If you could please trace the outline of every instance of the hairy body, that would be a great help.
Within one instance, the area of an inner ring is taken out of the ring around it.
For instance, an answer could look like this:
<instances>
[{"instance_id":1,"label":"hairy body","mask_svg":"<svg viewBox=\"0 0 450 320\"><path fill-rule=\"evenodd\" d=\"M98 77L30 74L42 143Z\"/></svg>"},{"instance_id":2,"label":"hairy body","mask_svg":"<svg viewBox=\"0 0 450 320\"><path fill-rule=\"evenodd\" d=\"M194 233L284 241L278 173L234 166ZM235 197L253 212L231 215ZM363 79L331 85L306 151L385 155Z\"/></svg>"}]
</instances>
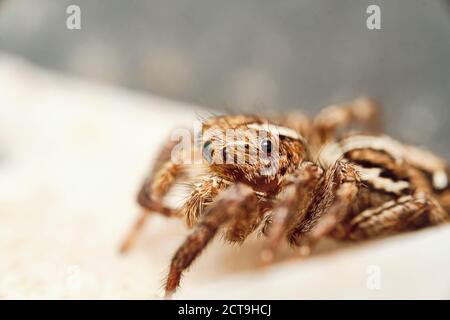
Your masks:
<instances>
[{"instance_id":1,"label":"hairy body","mask_svg":"<svg viewBox=\"0 0 450 320\"><path fill-rule=\"evenodd\" d=\"M174 255L165 287L167 295L173 293L179 284L182 273L202 251L219 230L223 230L226 239L233 242L243 242L249 234L258 230L267 237L267 250L274 251L282 239L309 251L320 238L329 237L339 240L360 240L382 236L448 222L450 218L450 175L447 163L428 151L403 144L379 133L379 115L376 103L368 99L359 99L350 103L327 107L312 121L299 112L281 116L262 116L235 115L212 117L203 123L201 143L193 152L203 156L203 173L192 177L188 174L195 166L171 159L174 142L170 142L164 147L138 195L138 202L145 209L122 246L122 252L127 250L150 212L156 212L169 217L183 217L193 231ZM193 189L181 208L167 207L162 200L175 182L189 178ZM356 124L363 128L357 132L347 130ZM230 129L234 130L233 140L226 134ZM179 157L192 156L188 153Z\"/></svg>"}]
</instances>

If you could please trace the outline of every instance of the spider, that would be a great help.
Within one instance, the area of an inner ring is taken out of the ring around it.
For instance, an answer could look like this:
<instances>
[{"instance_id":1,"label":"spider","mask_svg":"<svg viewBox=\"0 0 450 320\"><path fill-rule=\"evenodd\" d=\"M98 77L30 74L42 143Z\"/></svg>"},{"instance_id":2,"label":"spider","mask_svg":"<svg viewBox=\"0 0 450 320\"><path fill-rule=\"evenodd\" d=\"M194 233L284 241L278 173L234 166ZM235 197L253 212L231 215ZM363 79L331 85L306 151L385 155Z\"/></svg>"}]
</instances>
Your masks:
<instances>
[{"instance_id":1,"label":"spider","mask_svg":"<svg viewBox=\"0 0 450 320\"><path fill-rule=\"evenodd\" d=\"M147 217L153 212L169 217L182 217L193 230L173 256L165 286L166 295L170 296L178 288L183 271L187 269L219 231L223 230L225 239L231 242L241 243L252 233L258 231L267 237L266 253L272 253L284 238L306 255L322 237L328 237L340 241L358 241L449 222L450 202L449 169L445 161L428 151L404 144L380 133L380 113L378 103L368 98L360 98L348 103L326 107L313 120L298 111L279 116L231 115L211 117L203 122L201 142L192 153L201 154L203 172L188 176L195 166L175 161L171 155L176 142L168 141L158 157L153 168L140 189L137 200L143 211L120 248L123 253L128 250ZM181 208L172 208L163 203L163 199L174 184L183 179L192 181L192 191ZM233 129L233 140L225 133ZM180 157L191 156L190 152L184 152Z\"/></svg>"}]
</instances>

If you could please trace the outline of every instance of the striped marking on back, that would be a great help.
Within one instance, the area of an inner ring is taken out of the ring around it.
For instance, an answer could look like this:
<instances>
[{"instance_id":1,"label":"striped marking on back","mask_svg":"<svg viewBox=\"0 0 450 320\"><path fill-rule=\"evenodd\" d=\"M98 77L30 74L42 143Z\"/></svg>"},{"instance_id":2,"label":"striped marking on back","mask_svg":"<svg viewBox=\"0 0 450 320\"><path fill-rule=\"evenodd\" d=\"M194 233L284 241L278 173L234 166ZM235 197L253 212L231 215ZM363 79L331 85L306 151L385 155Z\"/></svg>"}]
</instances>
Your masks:
<instances>
[{"instance_id":1,"label":"striped marking on back","mask_svg":"<svg viewBox=\"0 0 450 320\"><path fill-rule=\"evenodd\" d=\"M385 152L389 155L398 163L402 163L403 159L403 145L387 136L353 136L334 143L327 144L323 147L320 153L320 160L323 165L327 167L332 165L341 158L342 158L345 153L358 149L371 149Z\"/></svg>"},{"instance_id":2,"label":"striped marking on back","mask_svg":"<svg viewBox=\"0 0 450 320\"><path fill-rule=\"evenodd\" d=\"M366 182L376 189L381 190L398 195L402 194L402 192L410 188L409 182L403 180L395 181L390 178L381 177L382 170L384 169L375 167L373 168L366 168L358 165L354 165L360 175L361 180Z\"/></svg>"},{"instance_id":3,"label":"striped marking on back","mask_svg":"<svg viewBox=\"0 0 450 320\"><path fill-rule=\"evenodd\" d=\"M402 145L398 142L386 136L353 136L334 143L327 145L322 149L320 155L322 164L326 167L330 166L340 159L348 161L353 161L344 156L349 152L360 149L369 149L383 152L390 156L397 164L403 163L402 149ZM401 179L395 180L389 177L382 176L382 173L388 169L381 165L374 165L369 167L353 162L354 166L360 175L361 180L374 189L384 192L399 195L410 189L410 182Z\"/></svg>"},{"instance_id":4,"label":"striped marking on back","mask_svg":"<svg viewBox=\"0 0 450 320\"><path fill-rule=\"evenodd\" d=\"M343 157L347 152L359 149L370 149L384 152L393 158L399 165L405 161L416 167L429 173L432 177L431 183L435 189L440 190L447 188L449 183L448 175L446 171L447 165L444 160L436 156L431 152L403 144L387 136L376 136L356 135L341 140L341 141L324 146L320 153L319 160L322 165L327 168Z\"/></svg>"}]
</instances>

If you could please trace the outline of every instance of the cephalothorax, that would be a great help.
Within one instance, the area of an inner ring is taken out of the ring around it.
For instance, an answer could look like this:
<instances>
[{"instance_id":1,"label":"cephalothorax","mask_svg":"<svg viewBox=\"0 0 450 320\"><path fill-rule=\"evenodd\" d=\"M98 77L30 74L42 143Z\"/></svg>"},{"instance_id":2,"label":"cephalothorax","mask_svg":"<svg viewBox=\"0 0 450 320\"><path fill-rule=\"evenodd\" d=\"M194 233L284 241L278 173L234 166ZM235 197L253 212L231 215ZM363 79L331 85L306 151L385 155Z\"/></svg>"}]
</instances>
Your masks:
<instances>
[{"instance_id":1,"label":"cephalothorax","mask_svg":"<svg viewBox=\"0 0 450 320\"><path fill-rule=\"evenodd\" d=\"M448 222L450 218L450 173L446 162L427 151L400 143L379 133L379 117L376 103L364 98L345 104L326 107L313 121L298 112L280 116L254 116L240 115L212 117L203 123L202 137L192 153L201 154L203 173L192 177L187 174L194 166L174 159L171 150L177 142L169 142L162 150L150 174L145 181L138 196L138 202L145 209L121 248L126 251L150 212L156 212L169 217L184 217L192 232L174 255L165 287L166 294L173 293L179 284L182 273L202 251L219 230L224 230L225 239L234 242L242 242L253 232L258 230L268 237L267 246L269 251L276 249L278 243L284 238L291 244L308 250L321 238L327 236L339 240L361 240ZM165 205L162 199L179 179L192 179L192 189L182 208L172 208ZM354 124L362 127L359 132L347 130ZM188 153L179 157L192 156Z\"/></svg>"}]
</instances>

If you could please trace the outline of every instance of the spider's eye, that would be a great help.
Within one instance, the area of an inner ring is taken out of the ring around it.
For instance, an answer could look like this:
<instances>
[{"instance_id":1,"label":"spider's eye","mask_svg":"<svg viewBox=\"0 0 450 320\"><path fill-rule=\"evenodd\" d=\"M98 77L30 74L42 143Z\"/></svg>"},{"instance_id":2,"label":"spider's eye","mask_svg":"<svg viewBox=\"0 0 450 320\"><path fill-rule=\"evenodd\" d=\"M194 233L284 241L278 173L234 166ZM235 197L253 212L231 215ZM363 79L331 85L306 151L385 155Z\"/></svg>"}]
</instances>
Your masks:
<instances>
[{"instance_id":1,"label":"spider's eye","mask_svg":"<svg viewBox=\"0 0 450 320\"><path fill-rule=\"evenodd\" d=\"M261 141L261 146L260 144L261 149L264 153L269 154L272 152L272 143L269 139L265 139Z\"/></svg>"},{"instance_id":2,"label":"spider's eye","mask_svg":"<svg viewBox=\"0 0 450 320\"><path fill-rule=\"evenodd\" d=\"M210 141L206 141L203 146L203 156L205 160L209 163L211 163L213 158L213 152L214 152L212 148L212 142Z\"/></svg>"}]
</instances>

